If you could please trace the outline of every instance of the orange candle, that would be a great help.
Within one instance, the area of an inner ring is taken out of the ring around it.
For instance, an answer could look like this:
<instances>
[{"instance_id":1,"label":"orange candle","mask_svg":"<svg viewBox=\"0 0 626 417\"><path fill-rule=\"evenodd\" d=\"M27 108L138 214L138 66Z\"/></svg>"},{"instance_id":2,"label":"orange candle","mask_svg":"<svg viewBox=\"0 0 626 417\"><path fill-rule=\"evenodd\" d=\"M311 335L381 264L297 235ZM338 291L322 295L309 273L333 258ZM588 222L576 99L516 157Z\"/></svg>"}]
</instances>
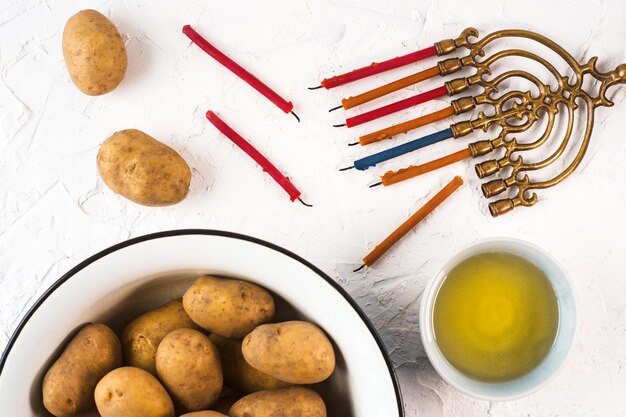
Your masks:
<instances>
[{"instance_id":1,"label":"orange candle","mask_svg":"<svg viewBox=\"0 0 626 417\"><path fill-rule=\"evenodd\" d=\"M449 183L408 219L395 230L384 240L378 245L368 254L363 259L363 266L355 270L355 272L366 266L370 266L377 260L405 235L446 199L464 183L460 176L455 176Z\"/></svg>"},{"instance_id":2,"label":"orange candle","mask_svg":"<svg viewBox=\"0 0 626 417\"><path fill-rule=\"evenodd\" d=\"M381 183L386 186L400 182L438 169L456 162L463 160L472 156L470 149L467 148L451 154L428 162L420 165L412 166L395 171L387 171L381 178Z\"/></svg>"},{"instance_id":3,"label":"orange candle","mask_svg":"<svg viewBox=\"0 0 626 417\"><path fill-rule=\"evenodd\" d=\"M377 142L389 138L398 134L405 133L415 129L446 118L455 115L454 107L450 106L441 110L433 112L423 116L395 125L386 128L369 134L364 135L359 138L359 142L362 146Z\"/></svg>"},{"instance_id":4,"label":"orange candle","mask_svg":"<svg viewBox=\"0 0 626 417\"><path fill-rule=\"evenodd\" d=\"M401 89L441 74L438 66L435 66L419 72L363 93L356 96L349 97L342 100L342 107L346 110L350 109Z\"/></svg>"}]
</instances>

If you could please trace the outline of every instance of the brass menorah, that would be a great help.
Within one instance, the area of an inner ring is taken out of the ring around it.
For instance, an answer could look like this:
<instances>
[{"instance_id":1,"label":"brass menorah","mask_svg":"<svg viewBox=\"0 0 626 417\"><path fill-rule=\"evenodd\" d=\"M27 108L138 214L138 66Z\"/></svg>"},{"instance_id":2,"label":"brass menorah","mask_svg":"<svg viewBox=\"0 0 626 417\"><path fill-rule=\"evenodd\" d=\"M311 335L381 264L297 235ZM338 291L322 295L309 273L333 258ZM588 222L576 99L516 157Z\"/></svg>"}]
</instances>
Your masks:
<instances>
[{"instance_id":1,"label":"brass menorah","mask_svg":"<svg viewBox=\"0 0 626 417\"><path fill-rule=\"evenodd\" d=\"M391 137L442 119L484 107L475 118L451 124L449 128L356 161L351 168L366 169L378 163L448 138L461 138L477 130L488 131L493 127L500 126L500 131L494 139L476 141L463 150L431 162L385 173L378 184L390 185L469 157L481 157L503 148L505 154L499 158L482 161L474 167L480 179L496 175L507 166L513 169L507 178L495 178L481 185L485 197L490 198L514 189L512 196L494 201L489 204L490 213L495 217L508 212L518 206L533 206L537 201L537 194L533 191L555 186L571 175L580 164L588 148L594 122L594 112L597 107L614 105L606 96L608 88L616 84L626 84L626 64L619 65L615 70L604 73L596 68L597 56L582 65L564 49L548 38L530 31L513 29L497 31L473 42L471 38L478 38L478 30L468 27L458 38L444 40L434 44L433 54L443 56L465 48L468 52L465 56L445 59L432 68L343 101L344 108L353 101L359 104L431 77L449 75L466 68L475 68L474 74L445 82L442 87L363 114L347 120L347 126L354 125L427 101L440 95L455 96L475 86L482 88L481 93L453 100L450 107L361 137L359 142L364 145ZM572 75L564 75L549 60L530 51L518 49L502 49L486 57L485 47L497 40L505 38L523 38L532 40L552 50L565 61ZM544 67L553 79L552 86L538 75L515 68L493 76L492 66L507 57L518 57L534 61ZM545 169L566 154L576 151L570 163L547 180L532 180L528 174L533 171ZM524 160L524 153L548 144L557 145L553 153L539 161L529 162ZM531 141L518 141L516 135L526 132L543 118L547 119L545 129ZM514 78L521 78L535 86L537 91L521 91L508 88L502 84ZM564 133L555 137L555 122L560 111L568 114ZM575 116L585 111L585 132L577 133L574 128ZM596 94L592 93L584 82L587 74L595 80Z\"/></svg>"}]
</instances>

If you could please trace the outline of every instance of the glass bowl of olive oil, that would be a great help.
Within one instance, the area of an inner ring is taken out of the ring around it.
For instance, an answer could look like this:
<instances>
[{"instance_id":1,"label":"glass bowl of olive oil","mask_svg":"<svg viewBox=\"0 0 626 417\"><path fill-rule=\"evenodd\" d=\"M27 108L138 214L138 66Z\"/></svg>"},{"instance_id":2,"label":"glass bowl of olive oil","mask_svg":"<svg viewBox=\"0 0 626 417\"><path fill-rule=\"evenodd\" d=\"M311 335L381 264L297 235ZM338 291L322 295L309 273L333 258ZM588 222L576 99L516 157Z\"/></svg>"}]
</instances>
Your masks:
<instances>
[{"instance_id":1,"label":"glass bowl of olive oil","mask_svg":"<svg viewBox=\"0 0 626 417\"><path fill-rule=\"evenodd\" d=\"M473 397L495 401L516 399L529 394L548 382L561 367L571 347L576 331L576 308L572 288L564 271L548 253L536 246L520 240L505 238L482 240L462 250L451 259L428 284L422 296L420 315L421 336L427 354L436 371L450 384Z\"/></svg>"}]
</instances>

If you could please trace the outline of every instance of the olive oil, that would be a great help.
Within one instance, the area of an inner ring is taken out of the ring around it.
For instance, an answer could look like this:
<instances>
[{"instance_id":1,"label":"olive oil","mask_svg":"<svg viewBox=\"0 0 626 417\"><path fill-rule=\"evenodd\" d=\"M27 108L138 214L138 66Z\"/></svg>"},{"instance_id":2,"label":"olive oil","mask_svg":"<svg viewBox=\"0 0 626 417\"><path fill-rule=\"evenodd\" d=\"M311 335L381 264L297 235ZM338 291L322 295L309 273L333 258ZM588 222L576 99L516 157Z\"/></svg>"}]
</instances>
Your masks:
<instances>
[{"instance_id":1,"label":"olive oil","mask_svg":"<svg viewBox=\"0 0 626 417\"><path fill-rule=\"evenodd\" d=\"M539 365L549 352L556 336L559 318L557 298L550 281L538 267L521 257L505 252L493 252L476 255L464 260L452 269L442 282L435 299L433 317L435 339L442 354L453 367L470 378L486 382L505 382L523 376Z\"/></svg>"}]
</instances>

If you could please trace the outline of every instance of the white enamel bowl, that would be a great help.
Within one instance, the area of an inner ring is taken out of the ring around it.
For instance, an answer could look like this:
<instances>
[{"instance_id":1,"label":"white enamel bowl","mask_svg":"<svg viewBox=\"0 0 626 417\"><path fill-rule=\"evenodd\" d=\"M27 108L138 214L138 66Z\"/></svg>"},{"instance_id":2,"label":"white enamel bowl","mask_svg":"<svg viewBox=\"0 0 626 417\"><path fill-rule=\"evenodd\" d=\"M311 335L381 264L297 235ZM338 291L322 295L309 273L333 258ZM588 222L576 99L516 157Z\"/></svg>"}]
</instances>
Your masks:
<instances>
[{"instance_id":1,"label":"white enamel bowl","mask_svg":"<svg viewBox=\"0 0 626 417\"><path fill-rule=\"evenodd\" d=\"M433 366L446 381L461 391L471 396L492 401L500 401L511 400L523 397L537 390L551 380L562 366L571 348L576 331L577 317L574 295L568 279L564 271L550 255L539 247L520 240L505 238L481 240L462 250L446 263L436 276L430 281L422 295L420 315L420 325L422 340L427 354ZM559 322L556 336L550 351L544 360L531 372L512 381L501 383L487 383L474 380L465 376L448 363L439 349L436 342L433 327L433 308L438 290L451 269L465 259L479 253L500 252L512 253L528 260L541 269L550 281L557 297L559 313Z\"/></svg>"},{"instance_id":2,"label":"white enamel bowl","mask_svg":"<svg viewBox=\"0 0 626 417\"><path fill-rule=\"evenodd\" d=\"M281 319L300 317L316 323L324 329L336 345L337 369L330 379L317 387L326 400L330 416L387 417L404 416L398 384L388 356L373 326L351 298L329 277L309 263L295 255L274 245L253 238L226 232L202 230L181 230L154 234L134 239L112 247L84 261L61 278L38 300L19 325L0 360L0 416L49 416L41 406L41 382L46 369L58 355L71 334L86 322L106 322L118 331L132 318L138 314L180 296L197 275L208 274L240 278L254 282L272 291L277 297Z\"/></svg>"}]
</instances>

